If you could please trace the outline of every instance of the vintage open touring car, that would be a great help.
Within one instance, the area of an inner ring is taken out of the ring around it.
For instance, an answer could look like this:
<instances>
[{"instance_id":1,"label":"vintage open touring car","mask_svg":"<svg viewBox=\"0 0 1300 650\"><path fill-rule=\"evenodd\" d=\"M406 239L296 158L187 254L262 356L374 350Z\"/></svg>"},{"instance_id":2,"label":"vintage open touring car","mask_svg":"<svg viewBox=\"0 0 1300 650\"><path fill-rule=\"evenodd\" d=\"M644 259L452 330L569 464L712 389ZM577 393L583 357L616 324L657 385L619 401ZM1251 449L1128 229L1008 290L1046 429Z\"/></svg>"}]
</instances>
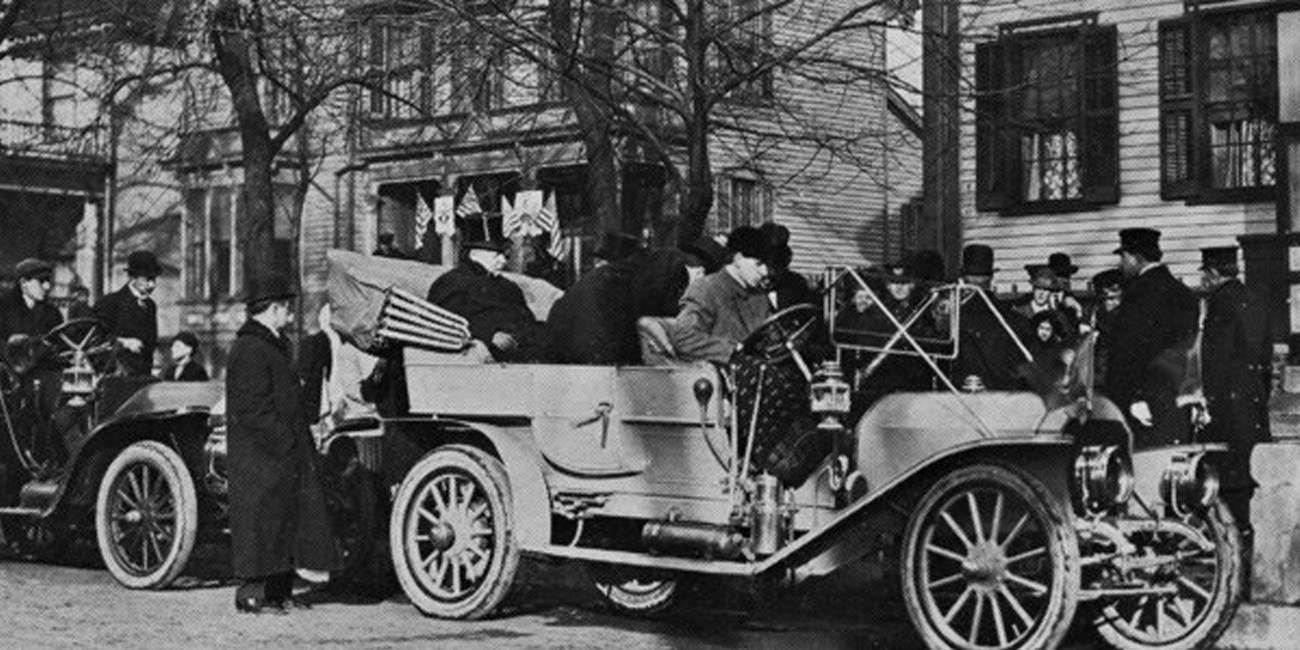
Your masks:
<instances>
[{"instance_id":1,"label":"vintage open touring car","mask_svg":"<svg viewBox=\"0 0 1300 650\"><path fill-rule=\"evenodd\" d=\"M796 583L882 552L899 564L905 606L922 640L932 648L1047 648L1060 642L1077 617L1118 648L1202 648L1210 646L1228 623L1241 596L1237 530L1217 498L1217 481L1208 459L1222 449L1203 444L1137 450L1118 409L1088 386L1088 349L1080 350L1054 393L979 391L978 380L954 382L944 371L961 347L961 304L971 300L997 314L990 299L976 287L960 284L931 287L926 301L907 314L883 313L893 332L872 344L829 325L846 286L873 292L872 284L853 269L829 269L824 309L797 307L776 314L753 334L730 364L616 367L480 363L456 352L468 339L463 320L413 296L433 275L390 271L385 280L367 279L364 263L332 253L331 289L372 296L335 310L354 326L373 317L366 334L401 347L400 411L384 414L383 466L394 495L388 532L393 564L404 592L422 613L466 620L491 615L511 589L522 553L587 563L596 585L615 609L647 615L669 608L684 582L714 576L745 577L760 583ZM905 359L930 372L935 390L883 394L864 409L851 409L851 389L838 364L850 352ZM944 325L922 338L917 323L937 316Z\"/></svg>"},{"instance_id":2,"label":"vintage open touring car","mask_svg":"<svg viewBox=\"0 0 1300 650\"><path fill-rule=\"evenodd\" d=\"M105 565L119 583L133 589L163 589L183 573L199 541L223 539L227 532L223 382L177 382L125 377L116 372L115 344L97 319L74 319L38 338L13 343L0 367L0 418L3 428L0 453L0 532L24 553L42 559L55 559L80 535L93 533ZM363 563L373 544L379 501L375 476L362 466L355 441L332 434L319 440L321 476L349 571ZM361 439L365 433L355 428L352 436Z\"/></svg>"}]
</instances>

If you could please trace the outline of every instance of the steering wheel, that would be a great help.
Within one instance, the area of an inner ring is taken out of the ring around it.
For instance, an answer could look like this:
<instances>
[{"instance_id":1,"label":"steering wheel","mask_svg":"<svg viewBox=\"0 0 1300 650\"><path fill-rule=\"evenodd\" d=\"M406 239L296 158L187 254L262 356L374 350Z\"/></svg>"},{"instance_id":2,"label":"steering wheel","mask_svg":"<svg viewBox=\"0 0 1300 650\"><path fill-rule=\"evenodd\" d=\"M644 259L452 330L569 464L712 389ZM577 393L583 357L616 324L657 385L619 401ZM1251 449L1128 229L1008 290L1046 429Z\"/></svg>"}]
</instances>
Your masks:
<instances>
[{"instance_id":1,"label":"steering wheel","mask_svg":"<svg viewBox=\"0 0 1300 650\"><path fill-rule=\"evenodd\" d=\"M96 372L106 372L105 364L108 356L113 352L114 340L107 334L107 326L101 321L95 318L77 318L65 322L46 333L42 339L49 348L51 357L63 366L71 365L78 354L84 354Z\"/></svg>"},{"instance_id":2,"label":"steering wheel","mask_svg":"<svg viewBox=\"0 0 1300 650\"><path fill-rule=\"evenodd\" d=\"M750 334L741 345L741 352L757 356L766 363L774 363L782 361L789 357L793 350L801 348L817 331L816 325L821 319L821 310L807 303L789 307L771 316Z\"/></svg>"}]
</instances>

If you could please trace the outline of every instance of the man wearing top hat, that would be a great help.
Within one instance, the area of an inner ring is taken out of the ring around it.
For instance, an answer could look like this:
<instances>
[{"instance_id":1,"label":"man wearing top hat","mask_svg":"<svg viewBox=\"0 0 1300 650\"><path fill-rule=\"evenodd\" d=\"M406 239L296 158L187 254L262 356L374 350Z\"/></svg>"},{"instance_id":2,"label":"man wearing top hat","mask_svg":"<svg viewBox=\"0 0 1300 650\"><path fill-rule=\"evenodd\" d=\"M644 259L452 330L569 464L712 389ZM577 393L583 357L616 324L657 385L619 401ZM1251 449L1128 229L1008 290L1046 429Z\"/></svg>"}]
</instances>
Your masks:
<instances>
[{"instance_id":1,"label":"man wearing top hat","mask_svg":"<svg viewBox=\"0 0 1300 650\"><path fill-rule=\"evenodd\" d=\"M131 253L128 257L127 270L128 282L117 291L103 297L95 307L93 314L106 325L108 335L117 339L120 347L117 354L119 365L128 376L148 376L152 372L154 353L157 343L157 306L151 297L161 268L153 253L144 250Z\"/></svg>"},{"instance_id":2,"label":"man wearing top hat","mask_svg":"<svg viewBox=\"0 0 1300 650\"><path fill-rule=\"evenodd\" d=\"M1229 455L1221 477L1224 498L1239 526L1245 531L1249 530L1249 503L1254 484L1250 476L1250 455L1254 444L1267 440L1267 433L1263 425L1267 410L1267 392L1265 376L1260 368L1267 358L1263 344L1249 320L1247 290L1238 277L1237 247L1202 248L1202 283L1207 292L1201 355L1203 388L1210 417L1205 433L1207 439L1228 443Z\"/></svg>"},{"instance_id":3,"label":"man wearing top hat","mask_svg":"<svg viewBox=\"0 0 1300 650\"><path fill-rule=\"evenodd\" d=\"M287 277L273 275L252 277L245 295L247 319L238 331L228 357L226 385L228 440L229 506L233 573L240 582L235 594L236 611L254 614L285 614L289 609L306 607L291 596L295 568L329 572L337 561L333 534L320 485L313 466L314 445L302 407L299 377L293 366L289 343L282 333L289 321L294 291Z\"/></svg>"},{"instance_id":4,"label":"man wearing top hat","mask_svg":"<svg viewBox=\"0 0 1300 650\"><path fill-rule=\"evenodd\" d=\"M1073 264L1070 256L1066 253L1057 251L1049 255L1047 265L1056 277L1058 281L1052 293L1052 299L1060 310L1065 313L1070 320L1073 327L1077 330L1084 317L1084 307L1073 295L1071 289L1071 278L1078 272L1079 267Z\"/></svg>"},{"instance_id":5,"label":"man wearing top hat","mask_svg":"<svg viewBox=\"0 0 1300 650\"><path fill-rule=\"evenodd\" d=\"M978 295L971 291L963 291L960 309L960 336L958 356L954 363L954 375L959 383L970 377L978 377L980 385L989 390L1006 390L1018 388L1022 383L1017 376L1017 369L1028 361L997 316ZM991 292L992 280L996 271L993 248L983 244L970 244L963 249L959 276L962 284L972 286L985 293L1015 334L1024 337L1028 322L1010 309L1005 309Z\"/></svg>"},{"instance_id":6,"label":"man wearing top hat","mask_svg":"<svg viewBox=\"0 0 1300 650\"><path fill-rule=\"evenodd\" d=\"M1115 251L1120 257L1120 268L1128 279L1116 318L1105 381L1106 391L1126 414L1138 444L1144 446L1187 442L1190 422L1178 410L1176 400L1186 369L1187 354L1198 330L1199 304L1193 292L1174 277L1162 262L1162 252L1159 246L1160 231L1144 228L1128 228L1120 231L1120 246Z\"/></svg>"},{"instance_id":7,"label":"man wearing top hat","mask_svg":"<svg viewBox=\"0 0 1300 650\"><path fill-rule=\"evenodd\" d=\"M542 354L544 331L533 315L519 286L501 275L506 265L510 242L498 233L480 238L471 228L463 245L466 249L461 264L440 276L431 285L427 296L429 301L468 319L471 336L487 345L494 359L498 361L523 362L539 359Z\"/></svg>"}]
</instances>

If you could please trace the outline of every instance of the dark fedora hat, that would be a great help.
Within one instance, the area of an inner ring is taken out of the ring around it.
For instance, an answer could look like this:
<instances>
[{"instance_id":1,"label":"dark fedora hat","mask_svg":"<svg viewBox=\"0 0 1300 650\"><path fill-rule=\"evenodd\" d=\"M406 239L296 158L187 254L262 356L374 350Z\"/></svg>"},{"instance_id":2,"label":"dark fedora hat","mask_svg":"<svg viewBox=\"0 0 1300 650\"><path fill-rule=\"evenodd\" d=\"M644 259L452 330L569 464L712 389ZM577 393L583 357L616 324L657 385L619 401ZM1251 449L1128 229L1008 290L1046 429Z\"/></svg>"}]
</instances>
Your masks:
<instances>
[{"instance_id":1,"label":"dark fedora hat","mask_svg":"<svg viewBox=\"0 0 1300 650\"><path fill-rule=\"evenodd\" d=\"M288 275L280 272L267 273L254 275L246 281L243 301L247 306L268 301L290 300L296 297L297 293Z\"/></svg>"},{"instance_id":2,"label":"dark fedora hat","mask_svg":"<svg viewBox=\"0 0 1300 650\"><path fill-rule=\"evenodd\" d=\"M970 244L963 248L960 274L964 276L992 276L997 270L994 265L994 251L990 246L983 244Z\"/></svg>"},{"instance_id":3,"label":"dark fedora hat","mask_svg":"<svg viewBox=\"0 0 1300 650\"><path fill-rule=\"evenodd\" d=\"M1234 267L1238 264L1238 249L1234 246L1228 246L1226 247L1214 247L1201 249L1202 261L1200 268L1201 270L1214 269L1221 269L1229 266Z\"/></svg>"},{"instance_id":4,"label":"dark fedora hat","mask_svg":"<svg viewBox=\"0 0 1300 650\"><path fill-rule=\"evenodd\" d=\"M466 218L461 229L461 246L467 250L477 249L505 253L511 249L511 242L502 234L502 217L490 217L485 214L480 217Z\"/></svg>"},{"instance_id":5,"label":"dark fedora hat","mask_svg":"<svg viewBox=\"0 0 1300 650\"><path fill-rule=\"evenodd\" d=\"M634 254L644 246L640 237L627 233L615 231L608 231L603 234L600 244L593 253L594 257L612 262L624 259Z\"/></svg>"},{"instance_id":6,"label":"dark fedora hat","mask_svg":"<svg viewBox=\"0 0 1300 650\"><path fill-rule=\"evenodd\" d=\"M25 258L18 263L15 267L15 275L21 280L32 278L47 278L53 275L53 267L48 263L42 260L34 258Z\"/></svg>"},{"instance_id":7,"label":"dark fedora hat","mask_svg":"<svg viewBox=\"0 0 1300 650\"><path fill-rule=\"evenodd\" d=\"M1069 254L1062 252L1054 252L1049 255L1048 261L1048 265L1058 277L1064 278L1068 278L1078 272L1079 267L1073 264Z\"/></svg>"},{"instance_id":8,"label":"dark fedora hat","mask_svg":"<svg viewBox=\"0 0 1300 650\"><path fill-rule=\"evenodd\" d=\"M1149 257L1151 253L1160 254L1159 240L1162 234L1158 230L1147 228L1126 228L1119 231L1120 245L1113 253L1128 252L1142 254Z\"/></svg>"},{"instance_id":9,"label":"dark fedora hat","mask_svg":"<svg viewBox=\"0 0 1300 650\"><path fill-rule=\"evenodd\" d=\"M130 277L138 277L155 278L161 274L161 267L156 257L152 252L145 250L139 250L130 253L127 259L127 275Z\"/></svg>"}]
</instances>

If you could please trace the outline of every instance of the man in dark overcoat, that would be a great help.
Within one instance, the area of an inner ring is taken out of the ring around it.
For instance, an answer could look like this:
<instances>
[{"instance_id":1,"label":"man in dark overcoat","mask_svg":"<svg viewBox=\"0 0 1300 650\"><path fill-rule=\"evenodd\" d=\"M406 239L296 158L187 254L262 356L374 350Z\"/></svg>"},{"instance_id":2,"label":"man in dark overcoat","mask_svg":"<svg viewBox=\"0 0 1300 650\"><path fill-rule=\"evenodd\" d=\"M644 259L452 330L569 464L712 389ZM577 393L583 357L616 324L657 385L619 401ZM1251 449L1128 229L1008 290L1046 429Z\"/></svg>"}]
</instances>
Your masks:
<instances>
[{"instance_id":1,"label":"man in dark overcoat","mask_svg":"<svg viewBox=\"0 0 1300 650\"><path fill-rule=\"evenodd\" d=\"M1199 302L1191 290L1176 278L1161 261L1160 232L1145 227L1120 230L1121 245L1115 251L1120 257L1120 267L1127 278L1122 301L1116 314L1104 385L1108 394L1126 414L1138 448L1189 441L1190 421L1177 407L1177 396L1187 368L1187 355L1199 328Z\"/></svg>"},{"instance_id":2,"label":"man in dark overcoat","mask_svg":"<svg viewBox=\"0 0 1300 650\"><path fill-rule=\"evenodd\" d=\"M62 317L57 308L47 300L51 286L53 269L48 263L29 257L19 262L15 268L18 284L13 291L0 299L0 347L16 334L39 338L63 322Z\"/></svg>"},{"instance_id":3,"label":"man in dark overcoat","mask_svg":"<svg viewBox=\"0 0 1300 650\"><path fill-rule=\"evenodd\" d=\"M1247 290L1238 277L1237 247L1219 247L1202 249L1202 281L1207 294L1201 356L1203 388L1210 417L1205 433L1206 440L1228 443L1229 448L1228 461L1221 466L1222 494L1239 526L1245 531L1249 531L1249 503L1255 484L1250 475L1250 457L1254 444L1268 440L1263 418L1266 414L1267 378L1260 368L1267 368L1265 342L1255 339L1249 322Z\"/></svg>"},{"instance_id":4,"label":"man in dark overcoat","mask_svg":"<svg viewBox=\"0 0 1300 650\"><path fill-rule=\"evenodd\" d=\"M440 276L431 284L427 297L429 301L468 319L471 336L485 343L496 361L523 362L536 360L542 356L545 329L534 317L519 286L500 274L505 267L509 241L499 237L473 239L462 243L467 250L461 264Z\"/></svg>"},{"instance_id":5,"label":"man in dark overcoat","mask_svg":"<svg viewBox=\"0 0 1300 650\"><path fill-rule=\"evenodd\" d=\"M1029 362L1014 337L1025 338L1028 330L1027 321L1021 316L1003 305L992 292L992 281L996 272L993 248L983 244L970 244L963 249L960 273L961 283L975 288L987 295L997 312L991 311L983 299L973 290L965 290L961 293L959 342L958 355L954 362L954 380L965 383L967 377L974 376L980 378L978 384L989 390L1010 390L1022 387L1023 382L1018 376L1018 368ZM1001 322L1005 322L1012 328L1010 334Z\"/></svg>"},{"instance_id":6,"label":"man in dark overcoat","mask_svg":"<svg viewBox=\"0 0 1300 650\"><path fill-rule=\"evenodd\" d=\"M293 292L286 277L254 277L246 294L248 319L239 331L229 354L226 382L230 518L233 573L242 582L236 591L236 611L250 613L281 613L303 604L293 599L291 591L295 568L329 572L336 562L334 539L321 489L314 467L314 445L301 410L299 378L292 364L289 345L282 332L288 322Z\"/></svg>"},{"instance_id":7,"label":"man in dark overcoat","mask_svg":"<svg viewBox=\"0 0 1300 650\"><path fill-rule=\"evenodd\" d=\"M128 256L127 270L128 282L117 291L104 296L95 306L93 314L106 325L108 335L115 338L120 346L117 354L119 365L130 376L149 376L152 371L155 350L157 343L157 306L151 297L161 268L154 254L148 251L135 251Z\"/></svg>"}]
</instances>

